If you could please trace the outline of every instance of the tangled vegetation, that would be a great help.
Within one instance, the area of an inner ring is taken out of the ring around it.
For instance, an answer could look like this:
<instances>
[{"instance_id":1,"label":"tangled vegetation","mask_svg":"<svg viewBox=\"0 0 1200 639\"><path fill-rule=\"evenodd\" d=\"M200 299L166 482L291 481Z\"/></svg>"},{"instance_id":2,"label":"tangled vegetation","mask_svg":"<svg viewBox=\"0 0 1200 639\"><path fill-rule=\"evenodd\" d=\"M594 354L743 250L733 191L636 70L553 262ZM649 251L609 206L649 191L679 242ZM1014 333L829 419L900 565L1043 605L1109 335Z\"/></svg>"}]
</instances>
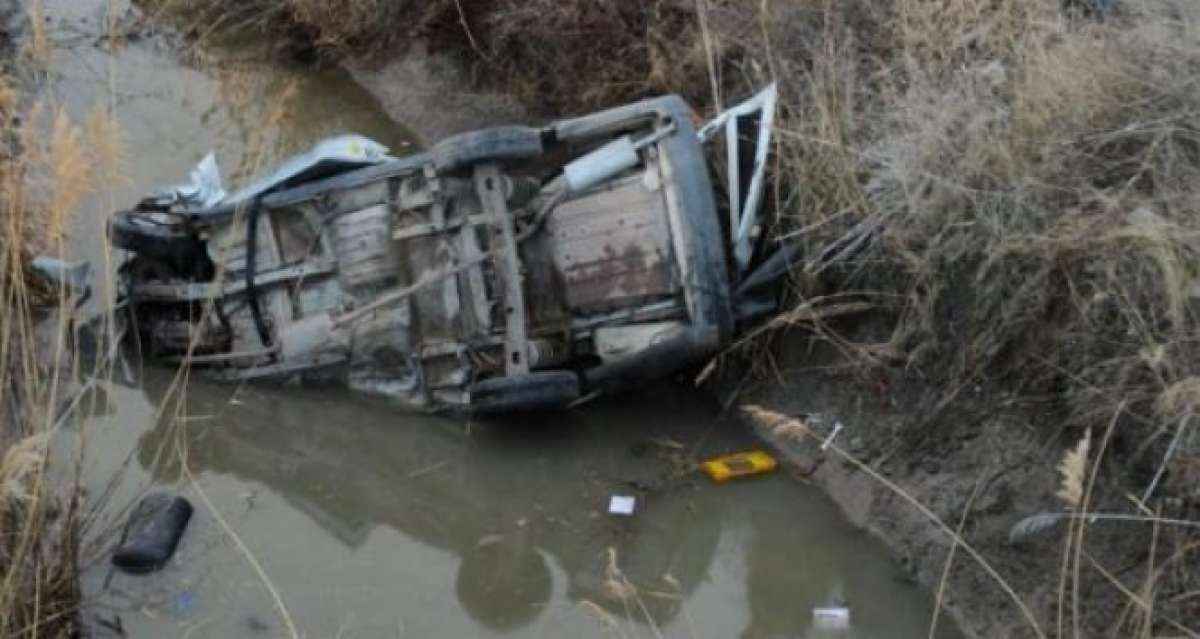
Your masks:
<instances>
[{"instance_id":1,"label":"tangled vegetation","mask_svg":"<svg viewBox=\"0 0 1200 639\"><path fill-rule=\"evenodd\" d=\"M58 297L54 287L34 276L29 266L32 251L54 244L64 221L51 215L50 220L34 217L47 210L38 206L39 198L31 191L29 158L24 152L20 133L15 128L17 96L5 85L0 93L0 116L5 124L6 145L0 152L0 405L4 409L0 419L0 635L7 637L68 637L77 635L78 591L79 501L69 487L64 492L49 476L49 453L60 382L70 372L48 362L54 346L46 344L36 327L46 314L42 309ZM67 129L56 129L57 161L64 170L79 171L64 154L72 144ZM57 193L64 198L76 197L62 190Z\"/></svg>"},{"instance_id":2,"label":"tangled vegetation","mask_svg":"<svg viewBox=\"0 0 1200 639\"><path fill-rule=\"evenodd\" d=\"M76 453L82 448L64 428L77 413L87 386L78 383L83 357L74 344L71 311L76 299L64 284L49 281L31 265L35 254L63 258L72 214L103 180L113 180L121 165L115 128L105 114L98 112L80 129L63 112L35 106L6 80L0 80L0 410L0 637L79 637L81 596L79 576L83 540L88 520ZM34 34L23 52L5 51L4 56L19 56L27 64L39 64L47 53L45 38Z\"/></svg>"}]
</instances>

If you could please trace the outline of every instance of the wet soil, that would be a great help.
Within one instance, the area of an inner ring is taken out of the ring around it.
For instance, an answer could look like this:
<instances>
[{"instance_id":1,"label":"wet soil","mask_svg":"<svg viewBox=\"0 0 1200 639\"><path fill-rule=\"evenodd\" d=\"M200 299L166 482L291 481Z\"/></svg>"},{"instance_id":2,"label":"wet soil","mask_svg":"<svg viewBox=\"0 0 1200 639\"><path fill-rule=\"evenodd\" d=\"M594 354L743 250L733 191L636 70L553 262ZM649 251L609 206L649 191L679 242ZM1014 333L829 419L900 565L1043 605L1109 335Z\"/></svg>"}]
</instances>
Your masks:
<instances>
[{"instance_id":1,"label":"wet soil","mask_svg":"<svg viewBox=\"0 0 1200 639\"><path fill-rule=\"evenodd\" d=\"M378 100L381 106L394 121L410 123L421 142L430 144L450 135L477 128L518 123L533 124L538 119L510 97L480 88L463 70L459 61L444 53L428 53L422 43L417 43L402 56L382 64L366 65L356 64L347 66L347 72L366 90Z\"/></svg>"},{"instance_id":2,"label":"wet soil","mask_svg":"<svg viewBox=\"0 0 1200 639\"><path fill-rule=\"evenodd\" d=\"M1022 512L1035 512L1036 497L1054 491L1054 461L1039 458L1033 445L1013 445L1011 425L1000 420L961 432L955 440L941 442L943 452L928 455L893 449L895 433L911 414L886 405L886 399L851 376L819 371L795 371L784 375L785 392L768 390L745 397L749 403L800 418L827 436L839 421L845 428L832 444L865 461L953 528L967 515L969 526L964 531L971 543L985 549L990 562L1013 583L1050 583L1041 556L1007 544L1007 533ZM850 521L884 543L912 579L934 590L940 586L951 546L950 538L900 495L834 454L820 451L821 442L779 435L753 419L744 422L828 495ZM969 637L1030 637L1025 620L1000 589L962 551L958 552L942 603ZM1042 468L1046 471L1014 473L1013 469Z\"/></svg>"},{"instance_id":3,"label":"wet soil","mask_svg":"<svg viewBox=\"0 0 1200 639\"><path fill-rule=\"evenodd\" d=\"M1029 514L1060 511L1058 466L1064 443L1046 439L1047 429L1033 426L1038 416L983 387L963 388L949 407L929 401L943 396L903 371L865 375L826 344L815 344L800 334L787 337L778 353L778 376L759 386L730 381L740 404L758 406L802 420L820 437L828 438L839 423L843 428L837 436L823 441L774 432L770 424L742 415L742 421L834 501L845 517L885 545L908 576L934 591L944 587L943 605L967 637L1038 637L1008 592L973 559L959 548L945 573L953 542L948 534L911 503L914 499L969 543L1026 605L1046 636L1056 636L1054 625L1062 598L1058 590L1065 527L1052 527L1015 543L1009 538L1014 525ZM1105 549L1104 561L1130 578L1146 566L1146 539L1129 535L1129 528L1097 526L1088 530L1089 543ZM1092 583L1084 586L1080 596L1084 636L1107 636L1111 628L1096 627L1096 620L1109 617L1088 612L1117 610L1127 604L1117 592ZM860 461L901 490L903 495L833 452L820 450L825 442ZM1068 624L1072 603L1066 602Z\"/></svg>"},{"instance_id":4,"label":"wet soil","mask_svg":"<svg viewBox=\"0 0 1200 639\"><path fill-rule=\"evenodd\" d=\"M92 560L85 571L86 623L94 636L164 637L338 636L343 637L589 636L748 637L927 637L933 601L879 544L841 515L821 493L788 472L732 484L712 484L694 466L708 456L762 445L707 398L669 385L571 412L499 421L456 421L402 412L395 407L329 387L217 386L132 362L95 392L93 416L76 431L87 442L82 474L99 516L87 540ZM190 46L125 3L90 0L47 4L52 52L45 99L80 120L97 107L114 115L125 134L127 180L109 187L78 220L73 237L76 253L110 272L118 259L104 247L104 216L156 187L176 181L213 148L228 176L243 177L331 133L354 131L377 138L398 152L468 123L420 116L445 111L445 102L413 86L408 106L366 90L344 71L294 68L269 61L251 41ZM139 578L111 572L106 558L130 504L148 491L180 491L198 507L178 554L163 572ZM845 603L851 610L851 629L834 633L814 627L813 607ZM625 519L606 512L613 494L636 497L636 513ZM112 300L111 287L101 286L98 305ZM407 126L396 125L388 113L404 115ZM948 623L937 636L958 636ZM419 72L439 76L435 65Z\"/></svg>"}]
</instances>

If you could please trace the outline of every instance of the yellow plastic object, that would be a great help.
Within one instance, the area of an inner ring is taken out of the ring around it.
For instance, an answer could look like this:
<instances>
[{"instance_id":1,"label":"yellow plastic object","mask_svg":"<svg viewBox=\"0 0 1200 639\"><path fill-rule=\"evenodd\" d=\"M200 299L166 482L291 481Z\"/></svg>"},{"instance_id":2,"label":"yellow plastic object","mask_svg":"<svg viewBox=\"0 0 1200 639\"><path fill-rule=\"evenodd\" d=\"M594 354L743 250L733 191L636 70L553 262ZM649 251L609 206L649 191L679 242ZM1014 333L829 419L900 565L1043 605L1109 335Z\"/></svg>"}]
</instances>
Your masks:
<instances>
[{"instance_id":1,"label":"yellow plastic object","mask_svg":"<svg viewBox=\"0 0 1200 639\"><path fill-rule=\"evenodd\" d=\"M777 468L777 461L769 454L760 450L746 452L723 456L702 463L703 470L715 481L722 482L738 478L772 472Z\"/></svg>"}]
</instances>

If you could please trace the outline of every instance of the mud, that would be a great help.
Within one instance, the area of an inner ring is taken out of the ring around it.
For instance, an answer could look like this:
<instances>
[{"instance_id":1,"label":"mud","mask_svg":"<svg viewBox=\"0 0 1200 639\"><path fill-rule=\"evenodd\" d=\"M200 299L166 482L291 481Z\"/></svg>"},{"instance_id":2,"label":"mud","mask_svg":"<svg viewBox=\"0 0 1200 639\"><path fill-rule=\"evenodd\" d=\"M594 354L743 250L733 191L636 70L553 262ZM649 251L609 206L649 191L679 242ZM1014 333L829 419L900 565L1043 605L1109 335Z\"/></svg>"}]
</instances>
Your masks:
<instances>
[{"instance_id":1,"label":"mud","mask_svg":"<svg viewBox=\"0 0 1200 639\"><path fill-rule=\"evenodd\" d=\"M779 377L757 387L731 381L725 388L736 389L740 405L756 405L805 421L818 436L828 437L839 422L844 428L829 444L860 461L904 492L903 496L833 452L821 450L822 441L774 432L769 425L743 415L742 421L828 497L852 523L883 543L912 580L935 592L944 588L943 606L967 637L1033 637L1038 635L1008 592L973 559L960 549L945 573L953 543L949 535L911 503L914 499L969 543L1027 606L1043 633L1056 637L1054 625L1062 598L1058 590L1065 528L1052 528L1015 544L1009 540L1013 525L1032 513L1061 511L1054 495L1060 483L1056 468L1062 456L1062 443L1044 439L1045 430L1033 427L1034 415L981 387L964 388L950 407L929 404L928 397L939 397L923 381L898 372L865 376L826 345L816 345L803 336L790 336L779 351ZM1088 531L1089 542L1105 549L1105 563L1120 566L1118 574L1144 569L1147 540L1126 528L1098 526ZM1093 586L1082 589L1081 602L1085 637L1109 632L1094 623L1103 616L1088 611L1115 611L1126 604L1116 592ZM1066 612L1068 624L1072 605L1068 600ZM913 430L926 433L913 441Z\"/></svg>"},{"instance_id":2,"label":"mud","mask_svg":"<svg viewBox=\"0 0 1200 639\"><path fill-rule=\"evenodd\" d=\"M517 123L536 124L539 119L510 97L484 88L478 88L455 59L444 53L430 53L418 42L400 56L384 63L371 65L349 64L346 69L352 78L374 97L389 116L397 122L409 123L422 143L429 144L453 134L482 127Z\"/></svg>"}]
</instances>

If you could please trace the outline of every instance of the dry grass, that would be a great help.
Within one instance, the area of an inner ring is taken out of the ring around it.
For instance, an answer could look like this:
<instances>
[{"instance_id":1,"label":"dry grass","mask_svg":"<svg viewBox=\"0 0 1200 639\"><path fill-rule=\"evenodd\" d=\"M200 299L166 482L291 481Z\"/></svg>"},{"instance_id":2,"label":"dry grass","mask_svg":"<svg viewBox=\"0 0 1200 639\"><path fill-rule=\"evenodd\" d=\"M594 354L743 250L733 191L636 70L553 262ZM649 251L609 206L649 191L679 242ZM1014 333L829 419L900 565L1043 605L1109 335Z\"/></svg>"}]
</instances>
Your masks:
<instances>
[{"instance_id":1,"label":"dry grass","mask_svg":"<svg viewBox=\"0 0 1200 639\"><path fill-rule=\"evenodd\" d=\"M55 371L49 370L35 332L35 307L56 295L52 287L35 281L26 269L31 245L53 245L56 224L46 225L47 234L34 235L37 224L31 213L32 195L27 189L27 166L11 145L0 159L0 315L0 405L5 408L0 420L0 551L0 636L72 636L76 631L76 605L79 597L76 570L78 501L58 498L47 477L49 430L56 404L53 390ZM16 105L9 102L2 117L9 123Z\"/></svg>"},{"instance_id":2,"label":"dry grass","mask_svg":"<svg viewBox=\"0 0 1200 639\"><path fill-rule=\"evenodd\" d=\"M39 67L44 67L50 62L50 45L46 30L43 0L31 0L28 4L27 9L30 28L30 32L27 45L24 52L26 57L30 62Z\"/></svg>"},{"instance_id":3,"label":"dry grass","mask_svg":"<svg viewBox=\"0 0 1200 639\"><path fill-rule=\"evenodd\" d=\"M1023 0L1003 4L958 2L898 2L869 27L846 22L851 17L826 12L821 39L804 52L777 59L774 68L792 96L781 147L787 180L785 218L816 251L862 220L879 220L883 230L875 248L842 267L836 286L843 294L853 290L893 311L895 331L886 339L890 351L903 354L906 363L953 387L964 380L1010 382L1029 395L1054 395L1069 424L1081 428L1102 423L1117 401L1129 401L1139 415L1153 421L1157 396L1188 376L1195 325L1192 300L1196 222L1198 99L1193 79L1200 68L1200 50L1188 24L1164 10L1126 15L1101 23L1060 14L1057 1ZM806 282L797 294L812 295Z\"/></svg>"},{"instance_id":4,"label":"dry grass","mask_svg":"<svg viewBox=\"0 0 1200 639\"><path fill-rule=\"evenodd\" d=\"M1069 449L1059 465L1059 471L1062 476L1061 484L1057 495L1070 510L1079 510L1083 501L1084 487L1084 478L1087 466L1091 441L1091 433L1090 428L1074 448Z\"/></svg>"},{"instance_id":5,"label":"dry grass","mask_svg":"<svg viewBox=\"0 0 1200 639\"><path fill-rule=\"evenodd\" d=\"M455 0L184 0L147 0L146 5L156 17L166 15L183 20L187 32L199 38L229 34L252 34L276 36L281 50L306 59L350 55L363 59L375 59L406 46L416 37L440 33L444 29L461 24Z\"/></svg>"},{"instance_id":6,"label":"dry grass","mask_svg":"<svg viewBox=\"0 0 1200 639\"><path fill-rule=\"evenodd\" d=\"M788 97L780 145L782 223L816 254L859 223L878 223L881 230L874 246L816 280L796 279L797 307L831 288L888 309L890 334L866 334L851 327L831 337L866 370L889 364L874 353L897 354L903 367L929 381L937 404L957 401L957 388L982 385L1029 411L1048 439L1065 429L1073 443L1090 431L1107 433L1098 453L1081 444L1064 461L1064 498L1085 512L1092 503L1114 504L1124 490L1141 496L1159 467L1177 479L1200 458L1200 442L1184 433L1195 409L1198 328L1195 290L1200 230L1200 47L1192 2L1125 3L1103 20L1065 9L1055 0L896 2L831 4L808 15L812 36L797 43L781 25L774 28L764 54ZM1064 543L1057 634L1080 634L1113 618L1081 601L1082 582L1098 576L1085 537L1090 524L1073 518ZM1139 605L1141 629L1180 632L1170 620L1195 618L1195 576L1179 573L1156 581ZM1144 494L1184 519L1197 513L1197 491L1168 482ZM943 424L914 415L907 436L917 440L972 424ZM1188 545L1187 530L1165 527L1161 534L1176 548ZM1151 526L1131 529L1137 542L1150 539Z\"/></svg>"},{"instance_id":7,"label":"dry grass","mask_svg":"<svg viewBox=\"0 0 1200 639\"><path fill-rule=\"evenodd\" d=\"M83 199L93 193L92 166L106 166L118 159L119 137L102 114L92 118L84 130L72 124L65 114L25 108L8 84L0 81L0 369L0 547L0 637L78 637L80 544L87 524L76 458L51 456L51 442L70 440L61 431L78 406L86 387L76 383L82 372L95 375L100 371L81 371L82 362L72 344L70 318L71 292L40 279L28 266L33 254L63 257L71 218Z\"/></svg>"},{"instance_id":8,"label":"dry grass","mask_svg":"<svg viewBox=\"0 0 1200 639\"><path fill-rule=\"evenodd\" d=\"M380 61L420 39L436 50L445 50L459 57L481 83L498 87L532 105L549 111L576 112L667 90L679 91L700 99L710 95L710 61L734 55L726 49L737 49L729 38L716 45L696 19L696 8L712 4L725 5L724 13L712 19L725 19L742 13L726 0L655 0L646 3L615 0L564 2L553 0L434 0L430 1L338 0L153 0L158 10L184 17L188 31L200 37L236 31L266 32L280 37L280 48L305 59L349 58L368 63Z\"/></svg>"},{"instance_id":9,"label":"dry grass","mask_svg":"<svg viewBox=\"0 0 1200 639\"><path fill-rule=\"evenodd\" d=\"M692 96L708 98L708 53L696 13L697 2L693 0L660 0L644 3L609 0L593 2L559 2L555 0L500 0L475 22L483 60L475 60L479 73L496 81L525 100L541 108L562 111L582 111L606 106L656 93L668 86Z\"/></svg>"}]
</instances>

